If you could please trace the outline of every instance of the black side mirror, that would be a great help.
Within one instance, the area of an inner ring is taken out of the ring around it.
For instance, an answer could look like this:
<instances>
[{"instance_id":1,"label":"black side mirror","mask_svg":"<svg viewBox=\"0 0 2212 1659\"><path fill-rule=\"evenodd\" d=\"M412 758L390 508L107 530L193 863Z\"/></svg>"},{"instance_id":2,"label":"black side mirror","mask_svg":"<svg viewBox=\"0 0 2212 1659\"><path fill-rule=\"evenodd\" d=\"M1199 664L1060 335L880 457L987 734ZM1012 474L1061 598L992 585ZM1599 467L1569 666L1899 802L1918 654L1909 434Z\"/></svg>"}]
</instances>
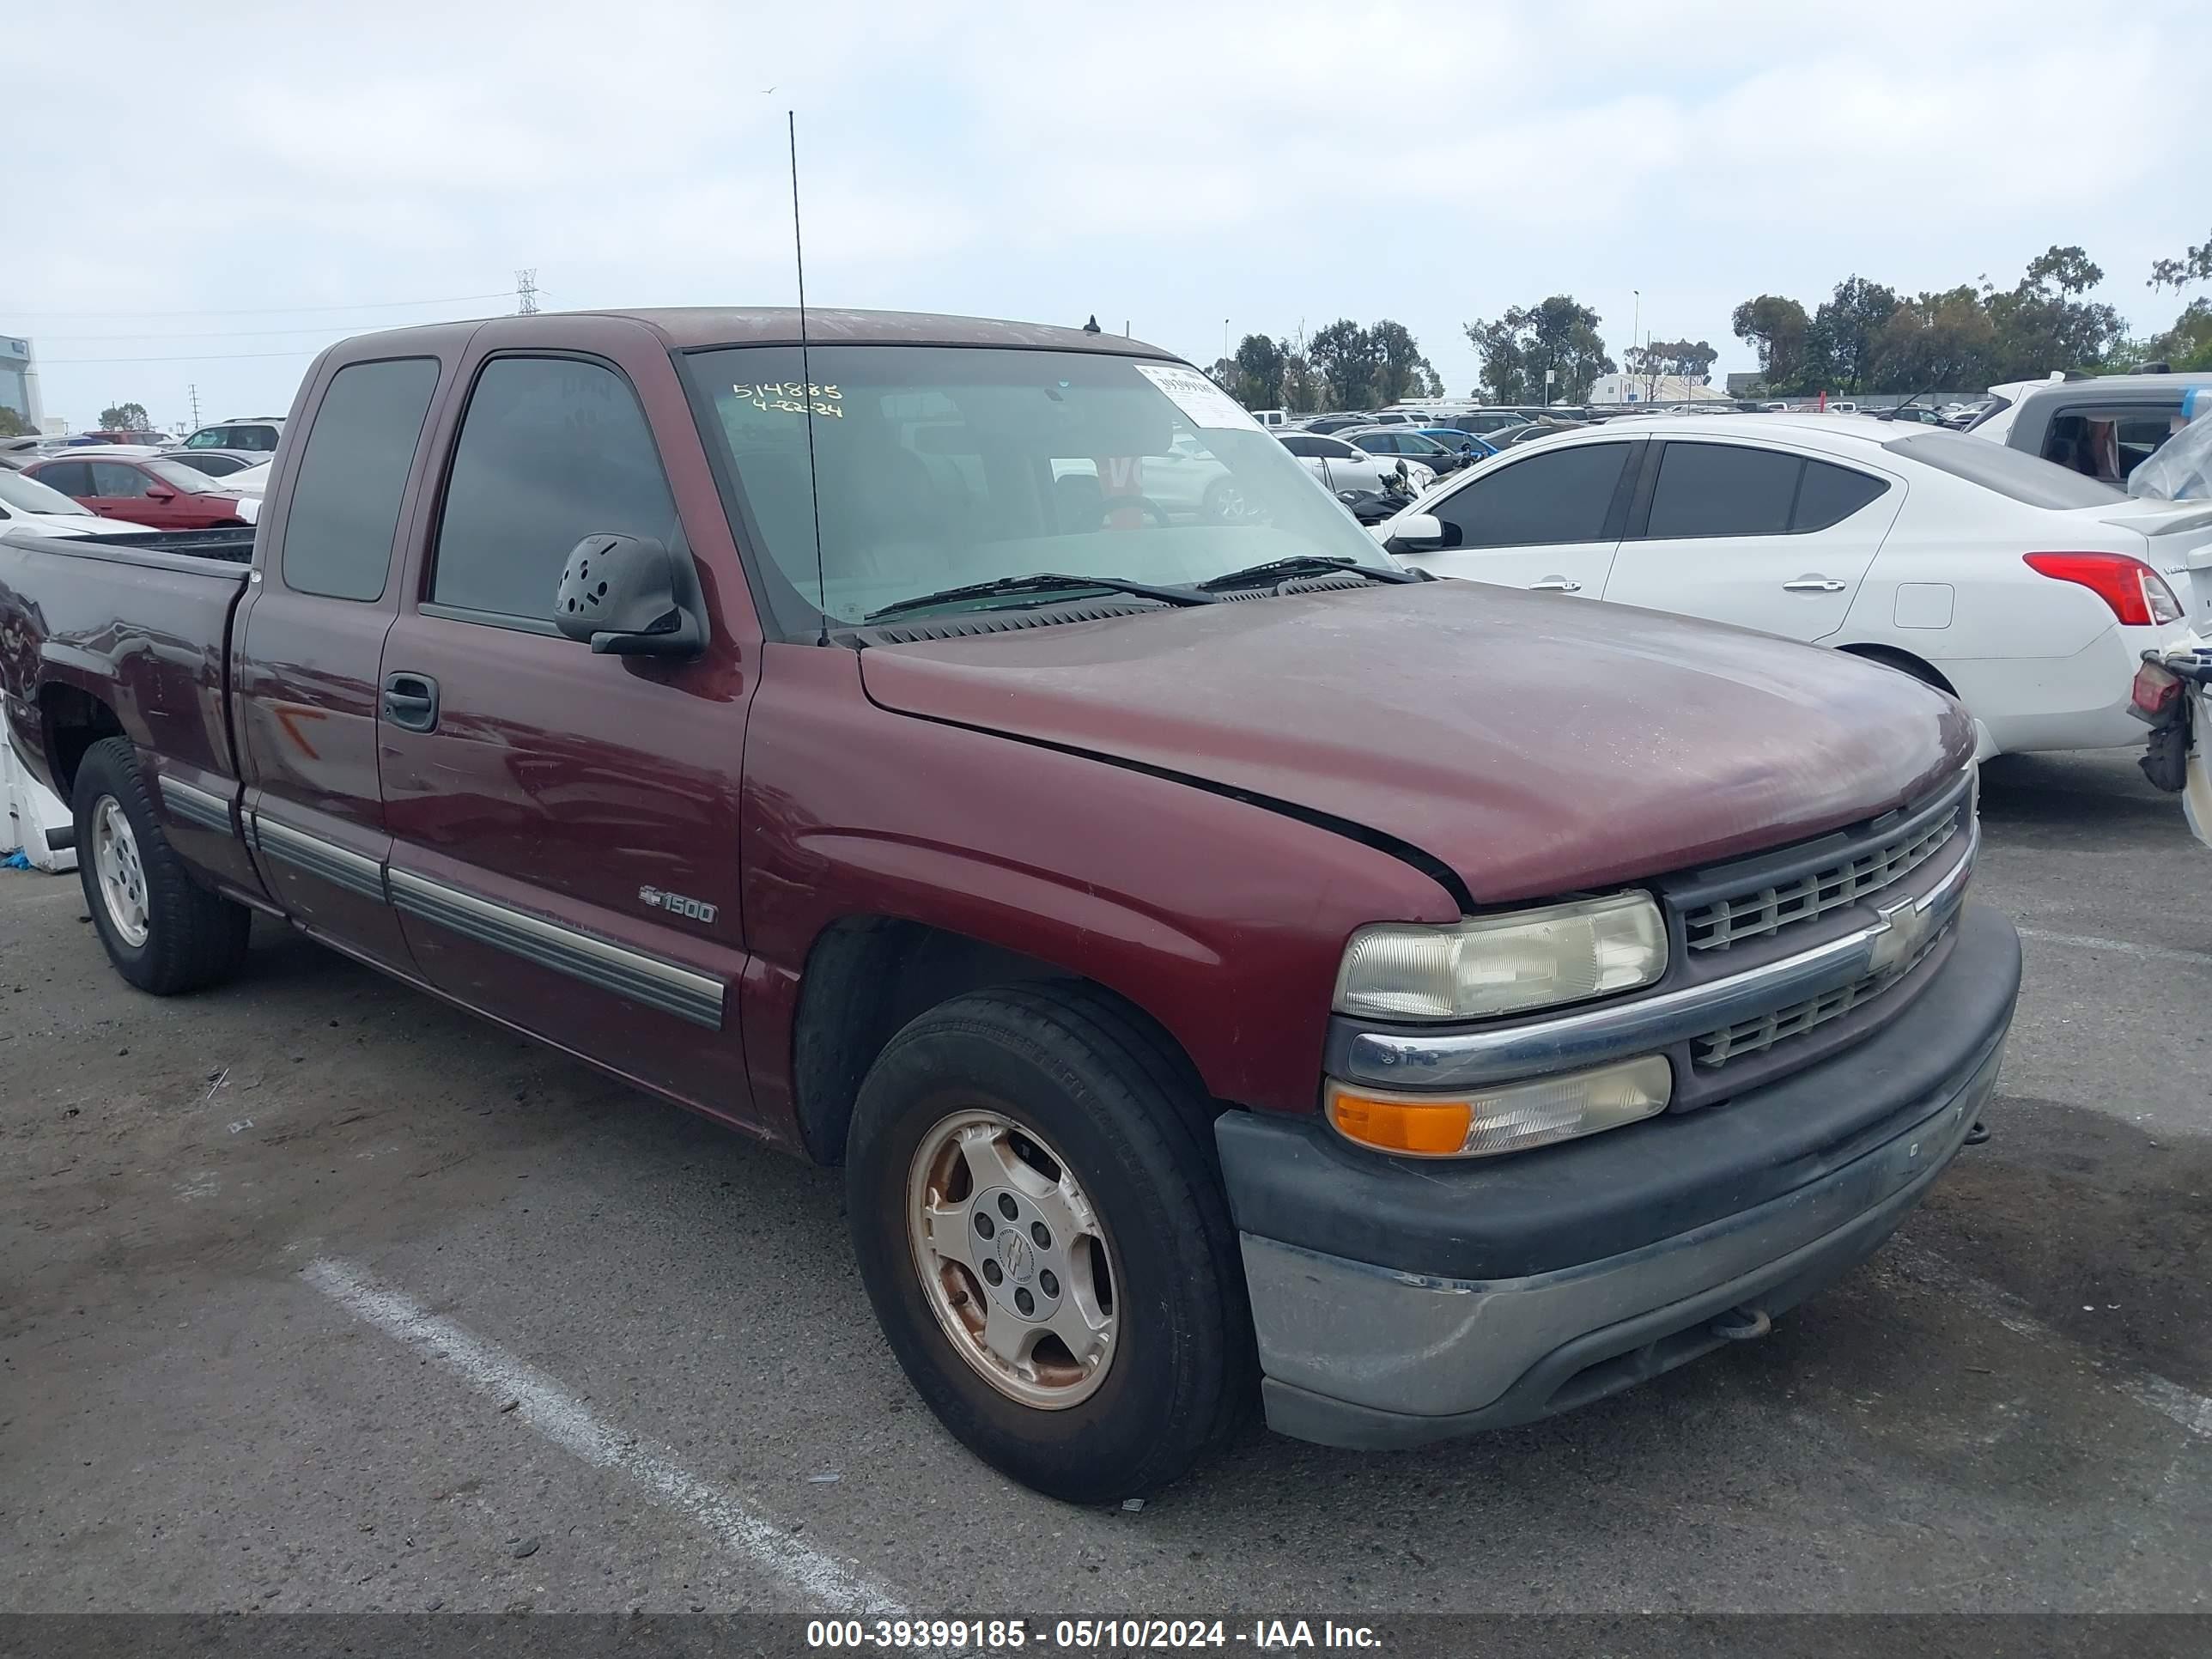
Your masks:
<instances>
[{"instance_id":1,"label":"black side mirror","mask_svg":"<svg viewBox=\"0 0 2212 1659\"><path fill-rule=\"evenodd\" d=\"M704 630L697 616L696 598L688 605L681 591L696 588L689 571L679 572L678 557L658 539L611 533L590 535L578 543L565 563L555 601L554 621L564 637L588 642L595 653L682 657L695 655L704 647Z\"/></svg>"}]
</instances>

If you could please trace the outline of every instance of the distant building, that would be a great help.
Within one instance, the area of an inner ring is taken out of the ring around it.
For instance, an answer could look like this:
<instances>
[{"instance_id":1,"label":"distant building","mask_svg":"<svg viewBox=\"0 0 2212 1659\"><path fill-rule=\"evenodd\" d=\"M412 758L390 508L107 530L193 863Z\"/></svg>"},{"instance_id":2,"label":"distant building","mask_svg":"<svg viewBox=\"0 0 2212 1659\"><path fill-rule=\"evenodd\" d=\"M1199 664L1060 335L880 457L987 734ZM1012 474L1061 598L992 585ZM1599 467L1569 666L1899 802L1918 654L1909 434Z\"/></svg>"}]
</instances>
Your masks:
<instances>
[{"instance_id":1,"label":"distant building","mask_svg":"<svg viewBox=\"0 0 2212 1659\"><path fill-rule=\"evenodd\" d=\"M1653 377L1622 372L1601 377L1594 383L1589 401L1592 405L1646 403L1664 405L1705 402L1724 403L1729 401L1729 394L1710 385L1698 383L1682 376L1665 375Z\"/></svg>"},{"instance_id":2,"label":"distant building","mask_svg":"<svg viewBox=\"0 0 2212 1659\"><path fill-rule=\"evenodd\" d=\"M43 412L39 401L38 381L30 341L0 331L0 406L9 408L35 428L40 428Z\"/></svg>"}]
</instances>

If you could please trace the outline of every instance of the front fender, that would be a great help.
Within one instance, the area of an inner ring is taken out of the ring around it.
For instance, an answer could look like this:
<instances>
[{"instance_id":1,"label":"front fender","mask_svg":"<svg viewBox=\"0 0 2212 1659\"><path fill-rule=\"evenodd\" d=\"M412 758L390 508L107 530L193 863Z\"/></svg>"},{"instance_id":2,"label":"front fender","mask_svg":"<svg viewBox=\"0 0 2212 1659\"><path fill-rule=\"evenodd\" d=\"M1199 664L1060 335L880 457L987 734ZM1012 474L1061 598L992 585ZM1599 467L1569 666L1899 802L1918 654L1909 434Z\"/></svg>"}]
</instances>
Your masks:
<instances>
[{"instance_id":1,"label":"front fender","mask_svg":"<svg viewBox=\"0 0 2212 1659\"><path fill-rule=\"evenodd\" d=\"M878 708L857 695L857 677L845 653L799 647L764 679L749 717L745 774L745 926L750 953L744 1036L758 1103L769 1113L790 1109L793 1025L799 975L823 931L851 916L879 916L918 923L1035 959L1108 988L1148 1013L1176 1040L1214 1097L1263 1109L1316 1110L1330 1000L1345 941L1355 928L1377 920L1453 921L1459 908L1435 879L1389 853L1299 818L1169 776Z\"/></svg>"}]
</instances>

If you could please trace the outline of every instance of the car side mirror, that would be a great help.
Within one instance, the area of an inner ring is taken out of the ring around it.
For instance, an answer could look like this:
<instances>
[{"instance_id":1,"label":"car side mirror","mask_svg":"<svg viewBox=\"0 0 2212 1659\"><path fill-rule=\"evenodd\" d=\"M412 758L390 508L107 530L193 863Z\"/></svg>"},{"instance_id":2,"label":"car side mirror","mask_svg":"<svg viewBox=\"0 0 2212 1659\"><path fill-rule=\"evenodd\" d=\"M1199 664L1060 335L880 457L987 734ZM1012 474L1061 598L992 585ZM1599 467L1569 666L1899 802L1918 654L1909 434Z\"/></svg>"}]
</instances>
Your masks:
<instances>
[{"instance_id":1,"label":"car side mirror","mask_svg":"<svg viewBox=\"0 0 2212 1659\"><path fill-rule=\"evenodd\" d=\"M1393 553L1415 553L1436 550L1443 547L1444 541L1443 526L1436 516L1427 514L1408 514L1392 522L1385 547Z\"/></svg>"},{"instance_id":2,"label":"car side mirror","mask_svg":"<svg viewBox=\"0 0 2212 1659\"><path fill-rule=\"evenodd\" d=\"M175 499L176 492L173 489L161 486L150 486L144 492L145 498L155 502L167 502Z\"/></svg>"},{"instance_id":3,"label":"car side mirror","mask_svg":"<svg viewBox=\"0 0 2212 1659\"><path fill-rule=\"evenodd\" d=\"M679 558L659 539L602 532L584 538L573 549L563 568L555 601L554 621L563 636L589 644L594 653L670 657L696 656L704 645L704 630L696 611L696 577L678 568Z\"/></svg>"}]
</instances>

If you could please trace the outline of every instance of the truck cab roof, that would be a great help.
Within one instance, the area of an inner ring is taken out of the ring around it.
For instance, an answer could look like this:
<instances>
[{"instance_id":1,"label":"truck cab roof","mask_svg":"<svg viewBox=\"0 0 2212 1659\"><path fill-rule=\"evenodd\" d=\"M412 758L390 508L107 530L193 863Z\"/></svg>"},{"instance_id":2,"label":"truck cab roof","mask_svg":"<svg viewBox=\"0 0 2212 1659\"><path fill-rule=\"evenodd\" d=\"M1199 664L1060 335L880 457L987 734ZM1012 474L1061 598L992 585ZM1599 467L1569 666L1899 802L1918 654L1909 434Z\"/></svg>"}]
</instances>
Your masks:
<instances>
[{"instance_id":1,"label":"truck cab roof","mask_svg":"<svg viewBox=\"0 0 2212 1659\"><path fill-rule=\"evenodd\" d=\"M883 344L994 346L1085 351L1181 362L1175 353L1132 337L1069 327L936 313L810 307L805 314L805 339L809 344ZM432 325L355 337L332 349L343 352L361 342L374 341L380 352L406 339L443 337L495 324L520 342L542 332L549 340L569 338L578 319L593 317L627 319L653 327L677 349L727 345L794 345L800 343L800 314L796 307L695 307L559 312Z\"/></svg>"}]
</instances>

